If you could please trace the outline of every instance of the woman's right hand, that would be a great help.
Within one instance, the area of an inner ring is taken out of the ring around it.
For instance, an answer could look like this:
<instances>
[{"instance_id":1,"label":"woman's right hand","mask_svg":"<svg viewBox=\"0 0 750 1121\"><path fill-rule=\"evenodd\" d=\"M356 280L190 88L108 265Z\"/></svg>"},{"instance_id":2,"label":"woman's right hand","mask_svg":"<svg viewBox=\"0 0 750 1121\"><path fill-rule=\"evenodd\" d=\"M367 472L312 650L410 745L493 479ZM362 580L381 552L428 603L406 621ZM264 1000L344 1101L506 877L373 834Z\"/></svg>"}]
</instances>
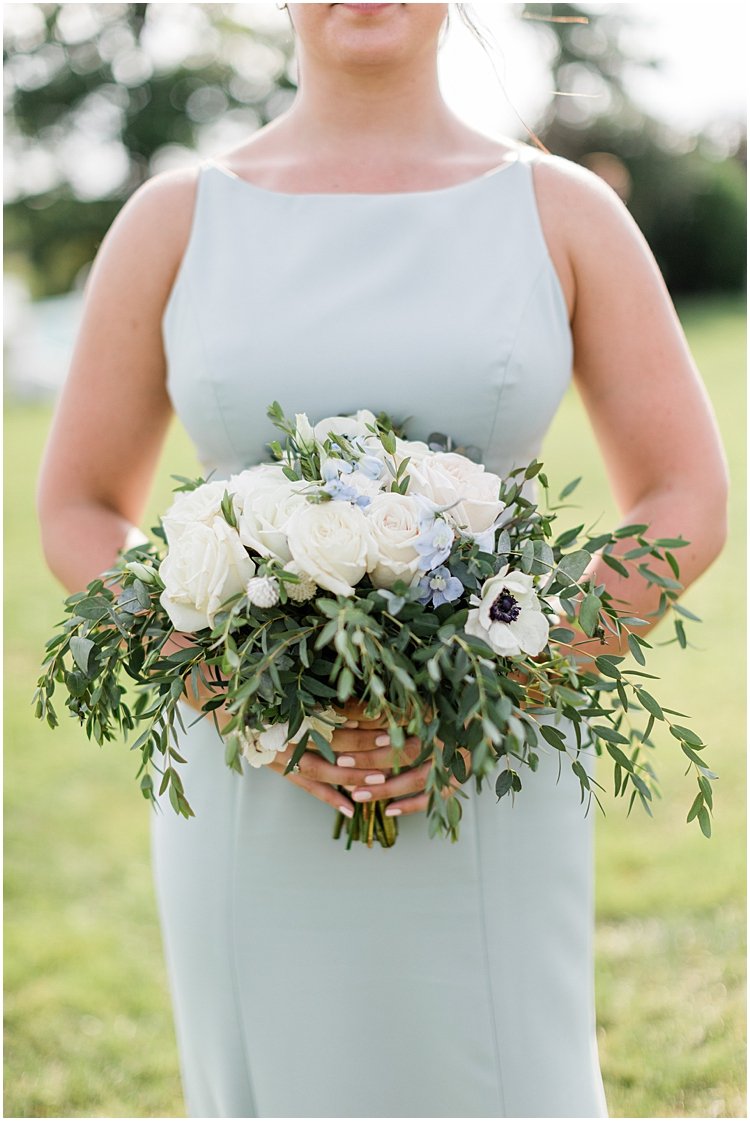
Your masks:
<instances>
[{"instance_id":1,"label":"woman's right hand","mask_svg":"<svg viewBox=\"0 0 750 1121\"><path fill-rule=\"evenodd\" d=\"M391 775L395 758L393 749L378 742L383 736L384 725L378 721L365 721L359 712L355 714L359 719L352 719L352 712L346 709L342 715L348 716L347 723L334 730L331 746L337 757L336 763L330 763L317 751L311 747L303 753L299 761L299 773L290 772L285 777L315 797L333 806L351 818L354 812L355 805L346 792L358 788L377 790ZM407 771L409 762L419 754L419 742L411 739L399 754L402 775ZM278 773L283 774L294 751L293 743L277 754L275 760L267 766ZM413 786L415 792L422 788L423 782L415 775Z\"/></svg>"}]
</instances>

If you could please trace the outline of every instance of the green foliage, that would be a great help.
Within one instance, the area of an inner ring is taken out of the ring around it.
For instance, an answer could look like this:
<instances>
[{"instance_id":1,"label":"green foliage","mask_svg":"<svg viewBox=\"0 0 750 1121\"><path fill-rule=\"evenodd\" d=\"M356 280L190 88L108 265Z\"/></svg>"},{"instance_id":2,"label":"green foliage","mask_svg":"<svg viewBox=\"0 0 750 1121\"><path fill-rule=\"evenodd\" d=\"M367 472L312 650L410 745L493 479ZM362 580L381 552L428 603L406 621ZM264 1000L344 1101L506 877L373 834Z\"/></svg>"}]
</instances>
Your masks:
<instances>
[{"instance_id":1,"label":"green foliage","mask_svg":"<svg viewBox=\"0 0 750 1121\"><path fill-rule=\"evenodd\" d=\"M542 464L536 460L501 481L502 528L495 530L496 551L487 554L471 536L456 535L448 563L464 585L460 599L434 608L420 602L420 589L398 581L389 590L374 588L366 578L353 597L320 595L302 604L289 600L282 566L270 557L256 560L282 591L277 605L258 607L242 593L224 603L210 626L197 631L182 649L163 653L176 632L161 601L160 552L153 544L125 551L115 567L66 601L67 617L49 643L35 698L36 716L54 728L59 723L52 696L60 684L67 693L66 705L96 743L138 730L132 749L140 752L141 792L151 803L166 792L176 813L192 816L176 765L183 762L175 750L178 703L196 676L215 694L202 706L205 717L223 703L230 718L221 731L228 740L226 764L241 772L237 737L286 723L289 737L320 711L322 698L343 705L353 696L388 725L396 749L409 734L423 745L414 765L433 760L427 780L429 831L458 839L461 815L453 780L468 781L463 759L457 764L458 748L469 751L476 789L499 768L495 789L499 799L522 791L522 768L533 770L538 733L565 757L580 783L582 801L601 803L579 758L585 741L614 758L615 796L637 798L648 815L656 784L655 770L644 755L655 719L666 724L696 773L700 790L687 816L710 837L711 783L717 776L704 764L702 739L688 727L670 722L667 712L637 679L654 675L619 667L624 658L607 654L596 659L596 672L582 669L576 656L577 635L627 642L642 667L650 645L633 632L631 623L602 584L593 584L587 572L596 548L606 558L619 546L618 566L661 590L655 620L663 616L682 590L678 580L663 574L666 546L670 549L669 571L680 574L673 552L689 544L681 538L648 541L645 525L626 525L606 534L578 526L554 536L554 506L546 513L524 495L523 484L536 477L547 491ZM486 641L466 631L469 598L482 596L487 581L515 570L536 576L539 599L549 613L546 597L558 597L567 623L539 655L500 656ZM286 439L280 457L293 480L319 481L321 454L354 463L362 453L351 439L334 430L317 443L303 414L292 423L274 401L267 414ZM347 830L349 843L367 824L366 839L392 843L382 814L359 807ZM308 740L331 763L336 759L327 739L314 729ZM371 426L387 452L395 452L395 433L382 424ZM233 497L225 491L220 508L229 525L237 526ZM549 723L569 722L576 744ZM133 680L139 696L131 706L123 681ZM647 713L645 728L631 719L637 711ZM571 495L575 483L563 487L561 499ZM524 690L511 678L521 673ZM401 472L390 465L397 486ZM181 492L190 484L178 477Z\"/></svg>"}]
</instances>

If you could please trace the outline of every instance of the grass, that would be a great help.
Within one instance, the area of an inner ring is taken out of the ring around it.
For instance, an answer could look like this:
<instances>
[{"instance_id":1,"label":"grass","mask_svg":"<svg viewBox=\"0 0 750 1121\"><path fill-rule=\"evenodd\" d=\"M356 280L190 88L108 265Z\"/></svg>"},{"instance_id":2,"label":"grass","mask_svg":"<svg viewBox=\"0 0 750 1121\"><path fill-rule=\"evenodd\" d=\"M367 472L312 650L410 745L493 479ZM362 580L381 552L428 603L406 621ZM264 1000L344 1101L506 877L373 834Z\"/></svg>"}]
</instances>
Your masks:
<instances>
[{"instance_id":1,"label":"grass","mask_svg":"<svg viewBox=\"0 0 750 1121\"><path fill-rule=\"evenodd\" d=\"M176 1055L149 868L148 813L134 786L135 759L116 745L101 750L88 743L71 720L52 735L33 719L30 702L44 641L60 615L60 593L41 560L33 511L33 485L50 416L46 406L10 406L5 417L6 517L5 902L6 993L5 1116L183 1116ZM724 300L685 305L681 311L693 352L708 386L727 447L733 480L731 539L721 559L687 593L684 602L706 621L693 634L698 648L682 653L672 644L656 651L662 693L673 708L687 712L710 746L711 765L718 773L714 835L709 842L684 818L693 795L693 778L685 778L677 742L661 742L655 759L664 792L651 821L636 806L629 821L623 804L609 800L606 819L597 810L597 1000L602 1064L611 1116L744 1117L745 812L744 617L744 303ZM544 449L548 474L561 485L581 473L583 513L611 524L615 515L579 403L571 396L565 401ZM169 501L171 472L193 474L197 466L183 432L173 429L150 504L150 518ZM570 459L570 432L575 432L575 464ZM608 772L599 777L611 789Z\"/></svg>"}]
</instances>

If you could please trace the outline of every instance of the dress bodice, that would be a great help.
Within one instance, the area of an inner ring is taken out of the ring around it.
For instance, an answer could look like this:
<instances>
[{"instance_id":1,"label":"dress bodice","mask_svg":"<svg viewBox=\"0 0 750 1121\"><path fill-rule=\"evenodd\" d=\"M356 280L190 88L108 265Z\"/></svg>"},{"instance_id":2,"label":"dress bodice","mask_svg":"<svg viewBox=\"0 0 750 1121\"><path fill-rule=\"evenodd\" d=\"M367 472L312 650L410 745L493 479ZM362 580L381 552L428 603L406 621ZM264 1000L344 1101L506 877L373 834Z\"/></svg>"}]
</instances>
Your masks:
<instances>
[{"instance_id":1,"label":"dress bodice","mask_svg":"<svg viewBox=\"0 0 750 1121\"><path fill-rule=\"evenodd\" d=\"M514 162L456 186L422 192L290 194L259 187L208 161L200 169L189 241L166 306L163 323L169 394L205 468L220 477L269 457L265 444L278 435L265 414L268 403L277 398L287 413L306 412L311 420L367 408L406 423L409 438L424 439L435 430L451 436L457 445L477 446L488 469L502 472L533 459L571 377L572 344L564 296L541 229L530 157L521 149Z\"/></svg>"}]
</instances>

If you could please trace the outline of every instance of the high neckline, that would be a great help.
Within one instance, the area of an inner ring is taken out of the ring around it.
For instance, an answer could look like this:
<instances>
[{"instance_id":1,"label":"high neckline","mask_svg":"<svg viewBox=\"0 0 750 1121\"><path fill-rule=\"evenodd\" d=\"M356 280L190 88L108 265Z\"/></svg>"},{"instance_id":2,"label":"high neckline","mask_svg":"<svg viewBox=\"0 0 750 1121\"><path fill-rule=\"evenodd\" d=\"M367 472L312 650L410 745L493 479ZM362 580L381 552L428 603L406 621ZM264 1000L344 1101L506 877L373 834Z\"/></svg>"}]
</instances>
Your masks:
<instances>
[{"instance_id":1,"label":"high neckline","mask_svg":"<svg viewBox=\"0 0 750 1121\"><path fill-rule=\"evenodd\" d=\"M251 191L284 199L301 199L306 198L329 199L343 198L352 199L378 199L441 196L471 188L488 180L499 176L523 162L522 153L520 149L515 152L514 158L486 171L480 175L448 186L414 191L353 192L286 192L261 186L236 174L212 159L205 160L203 165L216 171L228 179Z\"/></svg>"}]
</instances>

